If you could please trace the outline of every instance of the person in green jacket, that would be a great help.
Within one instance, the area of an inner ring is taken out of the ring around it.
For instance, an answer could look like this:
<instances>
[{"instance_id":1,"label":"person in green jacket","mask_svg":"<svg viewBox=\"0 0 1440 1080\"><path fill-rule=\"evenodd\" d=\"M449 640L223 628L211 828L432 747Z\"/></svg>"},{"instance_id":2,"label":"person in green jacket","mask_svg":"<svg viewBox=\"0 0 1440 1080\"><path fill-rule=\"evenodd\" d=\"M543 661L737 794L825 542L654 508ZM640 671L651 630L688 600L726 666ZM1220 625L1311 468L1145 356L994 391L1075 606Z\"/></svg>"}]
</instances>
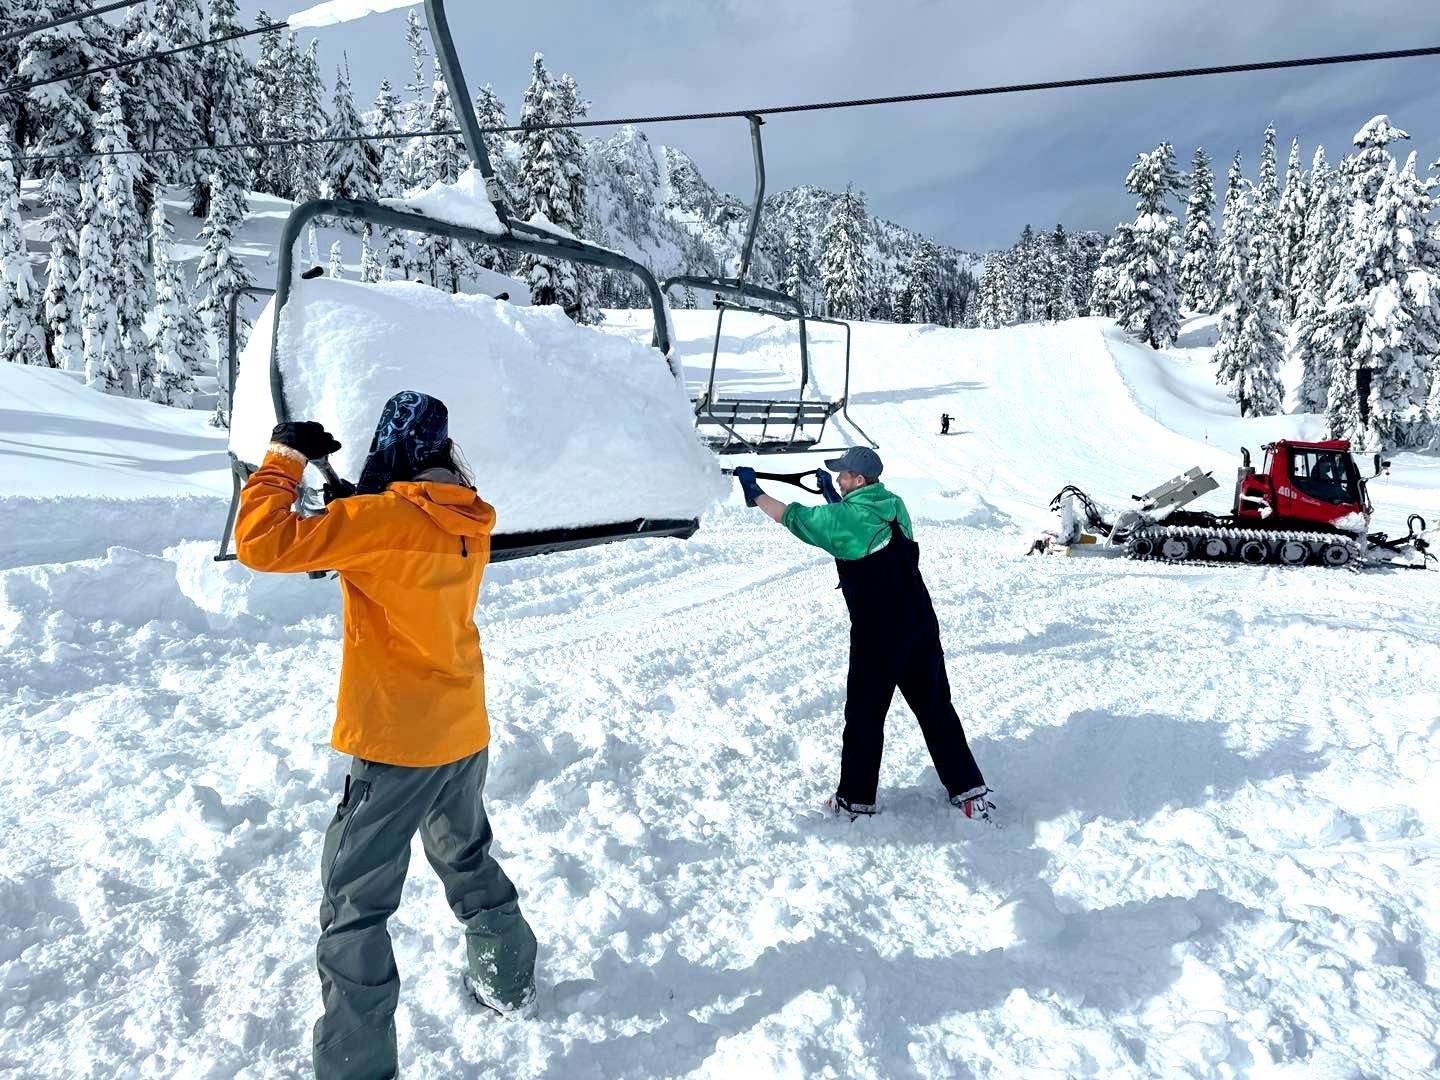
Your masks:
<instances>
[{"instance_id":1,"label":"person in green jacket","mask_svg":"<svg viewBox=\"0 0 1440 1080\"><path fill-rule=\"evenodd\" d=\"M912 524L905 502L879 482L884 463L869 447L852 447L823 465L837 474L834 483L823 469L815 472L827 503L817 506L781 502L761 491L752 468L734 470L749 505L757 506L801 540L834 556L851 621L850 657L839 785L826 805L831 812L852 818L875 813L886 716L897 687L915 714L940 779L953 805L968 817L989 820L993 803L953 705L935 611L919 569Z\"/></svg>"}]
</instances>

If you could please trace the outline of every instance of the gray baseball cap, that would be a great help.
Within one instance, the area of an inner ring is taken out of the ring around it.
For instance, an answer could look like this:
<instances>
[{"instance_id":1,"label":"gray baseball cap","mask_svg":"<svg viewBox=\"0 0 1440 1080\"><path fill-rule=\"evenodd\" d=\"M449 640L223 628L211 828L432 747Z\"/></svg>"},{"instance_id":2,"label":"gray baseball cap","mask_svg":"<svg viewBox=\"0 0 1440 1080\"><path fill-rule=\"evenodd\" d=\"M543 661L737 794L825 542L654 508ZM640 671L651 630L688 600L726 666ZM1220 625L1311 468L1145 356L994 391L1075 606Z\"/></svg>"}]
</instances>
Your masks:
<instances>
[{"instance_id":1,"label":"gray baseball cap","mask_svg":"<svg viewBox=\"0 0 1440 1080\"><path fill-rule=\"evenodd\" d=\"M878 454L868 447L858 446L847 448L841 456L824 461L824 467L833 472L850 472L858 474L871 481L877 481L883 471L883 464Z\"/></svg>"}]
</instances>

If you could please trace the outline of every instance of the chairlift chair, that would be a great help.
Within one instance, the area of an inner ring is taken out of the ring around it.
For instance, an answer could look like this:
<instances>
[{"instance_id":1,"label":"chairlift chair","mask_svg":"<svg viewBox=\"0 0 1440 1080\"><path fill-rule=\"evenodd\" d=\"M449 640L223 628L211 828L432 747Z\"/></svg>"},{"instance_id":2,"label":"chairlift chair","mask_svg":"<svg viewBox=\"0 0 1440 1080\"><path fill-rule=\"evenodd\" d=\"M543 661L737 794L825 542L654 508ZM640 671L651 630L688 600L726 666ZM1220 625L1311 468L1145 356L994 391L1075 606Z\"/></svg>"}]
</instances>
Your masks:
<instances>
[{"instance_id":1,"label":"chairlift chair","mask_svg":"<svg viewBox=\"0 0 1440 1080\"><path fill-rule=\"evenodd\" d=\"M693 400L696 422L707 444L719 454L773 454L829 452L818 446L830 418L837 413L874 449L878 445L860 428L848 411L850 389L851 331L848 322L806 315L802 301L784 292L746 281L762 214L766 180L761 132L762 116L749 115L755 174L755 194L738 272L734 278L682 275L666 279L662 284L663 292L679 286L714 292L717 321L709 375L705 390ZM797 323L800 354L800 387L795 399L763 397L724 397L715 389L724 318L727 310L762 315ZM845 328L844 386L841 396L834 401L805 397L810 384L810 362L807 324L818 322Z\"/></svg>"},{"instance_id":2,"label":"chairlift chair","mask_svg":"<svg viewBox=\"0 0 1440 1080\"><path fill-rule=\"evenodd\" d=\"M295 247L307 225L318 218L348 219L380 226L626 272L639 279L649 295L654 323L652 343L677 379L683 377L673 356L664 296L655 276L642 264L622 254L576 238L516 219L495 176L460 66L442 0L424 0L428 26L470 160L483 177L486 192L503 229L498 234L433 218L420 211L349 199L313 199L294 208L288 216L279 245L270 362L270 386L276 419L284 423L292 418L278 355L282 314L291 297ZM498 532L491 537L491 562L498 562L629 539L661 537L689 538L699 527L698 519L643 519L514 533ZM228 561L237 558L230 549L241 488L259 464L242 461L232 451L233 498L215 561ZM239 294L231 298L229 354L232 393L235 375L234 305ZM314 462L331 482L336 478L326 462ZM302 489L301 505L305 505L307 492Z\"/></svg>"}]
</instances>

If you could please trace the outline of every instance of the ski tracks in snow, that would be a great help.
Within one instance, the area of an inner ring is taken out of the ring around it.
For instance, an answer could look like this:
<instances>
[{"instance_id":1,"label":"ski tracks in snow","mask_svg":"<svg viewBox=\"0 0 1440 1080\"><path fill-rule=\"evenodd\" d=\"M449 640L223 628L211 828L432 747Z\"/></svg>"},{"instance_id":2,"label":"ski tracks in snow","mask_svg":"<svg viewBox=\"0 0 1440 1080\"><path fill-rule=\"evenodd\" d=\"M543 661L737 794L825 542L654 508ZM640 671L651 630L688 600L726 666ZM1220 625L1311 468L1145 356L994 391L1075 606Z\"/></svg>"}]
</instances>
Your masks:
<instances>
[{"instance_id":1,"label":"ski tracks in snow","mask_svg":"<svg viewBox=\"0 0 1440 1080\"><path fill-rule=\"evenodd\" d=\"M1422 575L1357 575L1019 558L1016 532L933 524L920 528L925 571L940 612L955 696L1007 826L998 832L959 818L945 803L912 717L898 700L891 717L878 818L850 825L819 812L837 770L848 632L831 565L752 513L723 509L692 542L639 542L491 569L480 611L496 745L489 794L498 845L542 942L540 1019L508 1025L480 1016L455 989L462 941L438 886L417 854L392 934L404 982L399 1023L406 1075L566 1077L705 1075L1222 1075L1293 1070L1418 1076L1435 1066L1440 944L1432 790L1439 773L1436 632L1415 618L1430 582ZM313 962L319 845L345 766L326 743L338 653L334 584L233 576L201 587L195 569L209 552L187 544L162 557L114 550L103 560L0 572L4 747L13 778L1 803L4 1021L0 1061L26 1075L284 1076L303 1071L317 998Z\"/></svg>"}]
</instances>

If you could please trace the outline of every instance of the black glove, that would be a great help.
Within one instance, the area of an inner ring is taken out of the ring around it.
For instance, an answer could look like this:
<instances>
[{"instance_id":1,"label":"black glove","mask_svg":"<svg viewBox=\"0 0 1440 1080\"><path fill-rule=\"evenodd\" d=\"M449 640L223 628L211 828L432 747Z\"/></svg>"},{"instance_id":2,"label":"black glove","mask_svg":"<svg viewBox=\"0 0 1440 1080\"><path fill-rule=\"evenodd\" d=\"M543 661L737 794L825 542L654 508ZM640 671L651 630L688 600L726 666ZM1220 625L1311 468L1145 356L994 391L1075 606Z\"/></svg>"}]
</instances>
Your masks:
<instances>
[{"instance_id":1,"label":"black glove","mask_svg":"<svg viewBox=\"0 0 1440 1080\"><path fill-rule=\"evenodd\" d=\"M820 493L827 503L837 503L843 500L838 492L828 472L822 468L816 470L816 478Z\"/></svg>"},{"instance_id":2,"label":"black glove","mask_svg":"<svg viewBox=\"0 0 1440 1080\"><path fill-rule=\"evenodd\" d=\"M320 423L314 421L285 422L277 425L272 432L272 441L296 451L310 460L326 457L340 449L342 444L326 431Z\"/></svg>"},{"instance_id":3,"label":"black glove","mask_svg":"<svg viewBox=\"0 0 1440 1080\"><path fill-rule=\"evenodd\" d=\"M759 497L764 494L757 481L754 469L749 467L740 467L735 470L734 474L742 489L745 499L746 505L752 507L756 505Z\"/></svg>"},{"instance_id":4,"label":"black glove","mask_svg":"<svg viewBox=\"0 0 1440 1080\"><path fill-rule=\"evenodd\" d=\"M326 482L323 486L323 501L327 506L334 501L355 495L357 491L356 485L343 478L337 478L335 483Z\"/></svg>"}]
</instances>

